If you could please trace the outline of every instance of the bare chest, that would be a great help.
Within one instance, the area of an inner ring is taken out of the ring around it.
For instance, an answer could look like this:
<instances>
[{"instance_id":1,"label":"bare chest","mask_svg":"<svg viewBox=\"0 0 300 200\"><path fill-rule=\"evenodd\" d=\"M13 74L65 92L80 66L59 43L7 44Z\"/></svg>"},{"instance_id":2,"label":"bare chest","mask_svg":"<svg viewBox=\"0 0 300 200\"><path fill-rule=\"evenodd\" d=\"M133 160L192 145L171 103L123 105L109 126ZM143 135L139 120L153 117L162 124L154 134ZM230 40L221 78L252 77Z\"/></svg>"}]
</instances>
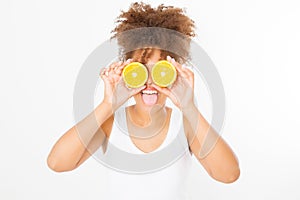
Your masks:
<instances>
[{"instance_id":1,"label":"bare chest","mask_svg":"<svg viewBox=\"0 0 300 200\"><path fill-rule=\"evenodd\" d=\"M128 130L131 141L138 149L145 153L149 153L156 150L157 149L163 144L167 137L168 131L169 130L170 118L171 113L169 112L165 121L165 122L162 127L159 127L155 129L146 129L140 128L138 131L135 126L134 128L132 125L128 124ZM136 133L139 131L140 135Z\"/></svg>"}]
</instances>

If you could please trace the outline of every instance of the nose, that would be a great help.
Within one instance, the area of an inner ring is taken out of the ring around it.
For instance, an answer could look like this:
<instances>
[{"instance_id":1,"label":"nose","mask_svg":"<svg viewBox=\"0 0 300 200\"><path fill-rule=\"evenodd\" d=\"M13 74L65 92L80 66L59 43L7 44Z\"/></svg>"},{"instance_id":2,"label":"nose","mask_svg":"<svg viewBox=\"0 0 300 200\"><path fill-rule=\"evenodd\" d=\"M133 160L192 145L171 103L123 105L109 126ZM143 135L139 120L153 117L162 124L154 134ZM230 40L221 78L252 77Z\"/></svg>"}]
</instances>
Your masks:
<instances>
[{"instance_id":1,"label":"nose","mask_svg":"<svg viewBox=\"0 0 300 200\"><path fill-rule=\"evenodd\" d=\"M147 85L151 85L153 81L152 80L151 74L149 72L148 74L148 78L146 83Z\"/></svg>"}]
</instances>

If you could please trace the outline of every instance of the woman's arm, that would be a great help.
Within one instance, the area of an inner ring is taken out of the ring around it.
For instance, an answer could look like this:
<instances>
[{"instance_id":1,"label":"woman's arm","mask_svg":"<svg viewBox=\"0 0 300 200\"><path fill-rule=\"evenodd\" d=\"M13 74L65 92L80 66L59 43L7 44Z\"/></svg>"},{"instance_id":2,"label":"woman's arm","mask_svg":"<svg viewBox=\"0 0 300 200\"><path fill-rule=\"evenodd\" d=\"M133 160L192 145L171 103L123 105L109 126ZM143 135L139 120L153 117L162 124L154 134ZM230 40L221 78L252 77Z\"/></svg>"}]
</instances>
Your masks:
<instances>
[{"instance_id":1,"label":"woman's arm","mask_svg":"<svg viewBox=\"0 0 300 200\"><path fill-rule=\"evenodd\" d=\"M106 137L111 127L113 115L112 109L111 105L106 105L108 104L103 102L97 106L95 110L86 117L71 128L56 142L51 151L47 159L48 167L57 172L69 171L75 169L89 157L91 153L98 149L101 145Z\"/></svg>"},{"instance_id":2,"label":"woman's arm","mask_svg":"<svg viewBox=\"0 0 300 200\"><path fill-rule=\"evenodd\" d=\"M231 183L235 181L239 178L240 172L238 160L236 156L229 146L215 130L211 126L205 119L194 104L189 104L191 105L183 110L184 120L187 125L188 135L188 139L191 150L197 159L202 165L212 178L218 181L225 183Z\"/></svg>"},{"instance_id":3,"label":"woman's arm","mask_svg":"<svg viewBox=\"0 0 300 200\"><path fill-rule=\"evenodd\" d=\"M57 141L50 153L47 160L48 166L53 170L59 172L73 170L86 160L95 150L101 146L105 138L109 136L112 124L114 111L117 109L131 97L141 91L146 86L129 90L125 85L121 75L124 67L133 60L129 59L123 63L122 61L113 63L107 68L103 68L100 74L105 86L104 89L104 97L102 103L91 113L85 118L70 129Z\"/></svg>"},{"instance_id":4,"label":"woman's arm","mask_svg":"<svg viewBox=\"0 0 300 200\"><path fill-rule=\"evenodd\" d=\"M190 147L191 150L198 160L204 167L211 177L219 181L226 183L231 183L238 179L240 172L238 161L232 150L204 118L198 110L194 103L194 73L186 67L184 67L168 55L166 59L174 65L178 73L177 79L171 88L162 88L153 84L154 88L168 96L177 107L182 110L185 130Z\"/></svg>"}]
</instances>

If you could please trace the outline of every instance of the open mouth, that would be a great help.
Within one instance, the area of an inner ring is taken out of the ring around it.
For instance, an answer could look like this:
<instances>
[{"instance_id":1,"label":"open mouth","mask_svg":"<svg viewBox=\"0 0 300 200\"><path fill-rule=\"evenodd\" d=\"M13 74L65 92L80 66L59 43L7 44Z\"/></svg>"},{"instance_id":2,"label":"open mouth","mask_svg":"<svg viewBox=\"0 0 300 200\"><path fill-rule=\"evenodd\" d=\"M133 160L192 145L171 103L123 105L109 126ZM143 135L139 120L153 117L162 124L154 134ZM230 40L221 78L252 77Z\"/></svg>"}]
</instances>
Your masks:
<instances>
[{"instance_id":1,"label":"open mouth","mask_svg":"<svg viewBox=\"0 0 300 200\"><path fill-rule=\"evenodd\" d=\"M141 93L142 99L144 103L145 104L149 106L155 105L157 103L158 95L158 91L152 88L151 89L147 88L141 91Z\"/></svg>"},{"instance_id":2,"label":"open mouth","mask_svg":"<svg viewBox=\"0 0 300 200\"><path fill-rule=\"evenodd\" d=\"M155 90L145 90L147 89L141 91L143 92L140 93L145 94L152 95L153 94L157 94L159 93Z\"/></svg>"}]
</instances>

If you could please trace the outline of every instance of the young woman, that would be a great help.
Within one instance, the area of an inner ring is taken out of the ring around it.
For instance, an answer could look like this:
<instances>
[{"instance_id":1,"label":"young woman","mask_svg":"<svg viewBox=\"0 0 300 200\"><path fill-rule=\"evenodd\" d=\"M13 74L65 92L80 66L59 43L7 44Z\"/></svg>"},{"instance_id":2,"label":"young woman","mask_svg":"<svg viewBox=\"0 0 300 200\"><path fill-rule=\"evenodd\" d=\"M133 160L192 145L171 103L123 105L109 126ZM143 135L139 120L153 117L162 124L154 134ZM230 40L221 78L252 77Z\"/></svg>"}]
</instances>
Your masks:
<instances>
[{"instance_id":1,"label":"young woman","mask_svg":"<svg viewBox=\"0 0 300 200\"><path fill-rule=\"evenodd\" d=\"M121 141L123 148L129 148L133 151L144 154L156 152L166 146L166 140L170 140L169 134L174 130L173 126L181 119L184 126L183 134L186 138L189 152L171 166L154 173L138 175L128 174L117 172L111 172L111 177L108 187L112 188L111 198L136 199L144 198L159 199L183 199L183 192L180 188L184 187L183 178L189 173L185 163L193 154L212 178L223 183L231 183L237 180L240 174L238 160L228 144L219 136L215 139L214 147L205 153L201 153L205 139L209 134L216 138L217 134L201 114L195 105L193 92L194 86L194 75L192 71L182 65L187 59L188 47L181 47L183 58L169 51L163 50L155 46L150 46L121 54L123 61L116 62L101 71L100 76L104 82L105 88L103 101L97 106L93 112L65 133L55 144L48 157L48 165L53 171L60 172L74 170L92 155L102 145L105 138L112 140L122 136L115 122L115 112L119 112L126 117L126 125L128 133L128 138ZM153 8L149 4L139 3L133 3L128 11L122 13L118 18L119 23L113 31L120 45L126 50L126 46L130 46L137 41L133 38L119 38L119 33L140 27L157 27L175 30L188 37L194 36L194 22L184 14L183 9L163 5ZM144 86L134 89L127 88L122 79L122 71L126 65L134 61L142 63L151 71L151 67L160 60L167 60L175 66L177 71L177 79L170 88L163 88L154 84L150 75ZM165 104L168 97L180 111L179 114ZM125 108L121 107L130 97L134 97L135 104ZM156 39L158 44L162 42L168 43L168 38L157 37L148 40ZM94 116L96 116L97 122L92 123ZM145 137L133 137L134 134ZM78 132L80 130L80 138Z\"/></svg>"}]
</instances>

